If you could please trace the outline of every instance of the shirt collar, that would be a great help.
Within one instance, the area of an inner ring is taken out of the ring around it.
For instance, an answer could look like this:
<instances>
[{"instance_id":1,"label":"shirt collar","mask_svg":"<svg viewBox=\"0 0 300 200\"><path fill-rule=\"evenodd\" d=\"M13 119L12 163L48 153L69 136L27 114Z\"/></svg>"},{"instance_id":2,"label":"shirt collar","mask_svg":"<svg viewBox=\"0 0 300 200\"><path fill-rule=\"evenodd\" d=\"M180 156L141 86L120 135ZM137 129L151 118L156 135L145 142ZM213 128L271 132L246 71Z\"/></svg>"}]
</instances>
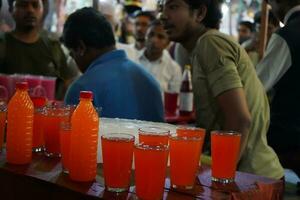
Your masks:
<instances>
[{"instance_id":1,"label":"shirt collar","mask_svg":"<svg viewBox=\"0 0 300 200\"><path fill-rule=\"evenodd\" d=\"M163 61L164 53L166 52L163 52L163 55L161 57L154 61L150 61L145 55L145 49L144 49L140 51L139 58L141 60L145 60L150 63L162 63Z\"/></svg>"},{"instance_id":2,"label":"shirt collar","mask_svg":"<svg viewBox=\"0 0 300 200\"><path fill-rule=\"evenodd\" d=\"M95 60L91 63L87 70L88 71L96 66L100 64L102 64L109 61L117 59L125 58L127 57L125 51L123 50L115 50L108 52L100 56Z\"/></svg>"},{"instance_id":3,"label":"shirt collar","mask_svg":"<svg viewBox=\"0 0 300 200\"><path fill-rule=\"evenodd\" d=\"M284 24L288 24L287 23L289 19L295 12L300 11L300 5L298 5L294 7L288 11L284 18Z\"/></svg>"}]
</instances>

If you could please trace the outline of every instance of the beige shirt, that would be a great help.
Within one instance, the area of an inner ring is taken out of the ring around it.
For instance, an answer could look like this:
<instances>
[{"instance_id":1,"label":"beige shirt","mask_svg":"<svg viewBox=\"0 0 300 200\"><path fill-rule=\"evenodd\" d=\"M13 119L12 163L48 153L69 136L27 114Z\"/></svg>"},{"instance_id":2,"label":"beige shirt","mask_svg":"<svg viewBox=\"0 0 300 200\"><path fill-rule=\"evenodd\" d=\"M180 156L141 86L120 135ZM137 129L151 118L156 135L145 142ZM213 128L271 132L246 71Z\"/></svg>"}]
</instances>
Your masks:
<instances>
[{"instance_id":1,"label":"beige shirt","mask_svg":"<svg viewBox=\"0 0 300 200\"><path fill-rule=\"evenodd\" d=\"M272 148L268 146L266 135L269 124L269 107L267 97L264 91L263 87L256 74L255 69L252 64L244 49L240 47L237 43L228 36L221 33L216 30L210 30L200 37L191 55L193 70L193 84L197 117L197 126L205 128L208 130L220 130L224 121L222 118L215 98L219 95L226 91L237 88L243 88L245 93L249 110L251 114L252 122L249 133L249 136L244 153L239 163L239 170L242 171L278 179L283 177L284 173L283 169L279 162L278 158Z\"/></svg>"}]
</instances>

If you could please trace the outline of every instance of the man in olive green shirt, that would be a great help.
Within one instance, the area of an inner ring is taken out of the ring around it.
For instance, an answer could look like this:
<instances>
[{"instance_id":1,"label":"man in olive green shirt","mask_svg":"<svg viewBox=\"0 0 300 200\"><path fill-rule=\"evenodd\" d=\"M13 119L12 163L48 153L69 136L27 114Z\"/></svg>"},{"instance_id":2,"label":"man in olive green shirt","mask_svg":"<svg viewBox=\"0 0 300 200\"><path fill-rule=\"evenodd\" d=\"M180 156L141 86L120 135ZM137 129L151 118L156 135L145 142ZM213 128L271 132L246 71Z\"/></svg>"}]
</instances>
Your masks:
<instances>
[{"instance_id":1,"label":"man in olive green shirt","mask_svg":"<svg viewBox=\"0 0 300 200\"><path fill-rule=\"evenodd\" d=\"M9 74L19 73L20 74L28 74L50 76L54 76L58 78L58 85L56 93L57 98L62 99L67 86L73 79L79 75L79 72L75 63L62 47L58 39L46 32L41 31L41 28L43 16L43 4L41 0L15 0L14 6L12 9L12 15L16 23L16 27L15 30L9 33L0 33L0 73Z\"/></svg>"},{"instance_id":2,"label":"man in olive green shirt","mask_svg":"<svg viewBox=\"0 0 300 200\"><path fill-rule=\"evenodd\" d=\"M193 89L195 100L197 119L197 126L205 128L209 131L214 130L236 131L241 133L241 146L239 158L238 170L277 179L284 177L284 172L274 151L267 145L266 135L269 124L269 107L267 97L248 56L244 50L233 40L229 37L215 30L218 26L221 19L220 7L216 1L198 0L164 0L162 19L164 22L166 30L171 40L181 43L190 52L193 70Z\"/></svg>"}]
</instances>

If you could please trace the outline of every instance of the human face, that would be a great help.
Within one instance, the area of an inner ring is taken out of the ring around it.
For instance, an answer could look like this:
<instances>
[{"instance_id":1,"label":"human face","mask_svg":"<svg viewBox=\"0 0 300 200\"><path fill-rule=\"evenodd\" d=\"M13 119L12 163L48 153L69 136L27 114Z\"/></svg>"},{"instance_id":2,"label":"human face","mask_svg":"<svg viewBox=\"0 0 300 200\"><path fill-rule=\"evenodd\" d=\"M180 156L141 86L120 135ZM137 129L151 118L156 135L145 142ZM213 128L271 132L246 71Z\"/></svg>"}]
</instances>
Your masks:
<instances>
[{"instance_id":1,"label":"human face","mask_svg":"<svg viewBox=\"0 0 300 200\"><path fill-rule=\"evenodd\" d=\"M88 66L86 63L85 59L85 55L84 50L80 47L76 47L78 48L69 48L69 55L73 58L77 65L80 71L83 73L85 72Z\"/></svg>"},{"instance_id":2,"label":"human face","mask_svg":"<svg viewBox=\"0 0 300 200\"><path fill-rule=\"evenodd\" d=\"M31 30L40 26L42 21L43 13L43 5L41 0L16 0L12 14L15 20L17 29L21 29L24 31L31 31Z\"/></svg>"},{"instance_id":3,"label":"human face","mask_svg":"<svg viewBox=\"0 0 300 200\"><path fill-rule=\"evenodd\" d=\"M250 29L246 26L241 24L242 25L239 25L238 31L239 39L239 43L242 43L251 38L252 34Z\"/></svg>"},{"instance_id":4,"label":"human face","mask_svg":"<svg viewBox=\"0 0 300 200\"><path fill-rule=\"evenodd\" d=\"M163 20L164 27L168 35L170 40L178 42L182 42L189 39L190 35L195 27L200 25L196 22L196 16L190 9L188 5L182 0L165 0L161 3L163 4L163 8L161 18L162 22Z\"/></svg>"},{"instance_id":5,"label":"human face","mask_svg":"<svg viewBox=\"0 0 300 200\"><path fill-rule=\"evenodd\" d=\"M168 46L169 42L168 36L164 29L162 25L156 25L149 27L149 28L146 35L146 50L148 53L157 54L162 54L164 49Z\"/></svg>"},{"instance_id":6,"label":"human face","mask_svg":"<svg viewBox=\"0 0 300 200\"><path fill-rule=\"evenodd\" d=\"M148 27L150 23L150 21L149 17L145 16L139 16L135 18L134 25L134 31L135 39L138 41L144 42L145 41L145 37Z\"/></svg>"}]
</instances>

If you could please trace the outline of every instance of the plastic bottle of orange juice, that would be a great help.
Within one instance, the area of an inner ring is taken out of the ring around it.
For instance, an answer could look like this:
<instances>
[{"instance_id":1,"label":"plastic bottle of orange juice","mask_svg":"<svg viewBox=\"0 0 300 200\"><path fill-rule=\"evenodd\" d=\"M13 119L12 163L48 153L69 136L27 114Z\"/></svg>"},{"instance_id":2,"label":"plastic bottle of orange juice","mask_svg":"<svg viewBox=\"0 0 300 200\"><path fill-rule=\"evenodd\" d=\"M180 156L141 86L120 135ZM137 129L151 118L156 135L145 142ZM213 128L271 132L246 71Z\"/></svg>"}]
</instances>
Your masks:
<instances>
[{"instance_id":1,"label":"plastic bottle of orange juice","mask_svg":"<svg viewBox=\"0 0 300 200\"><path fill-rule=\"evenodd\" d=\"M97 151L98 137L99 121L99 117L92 103L93 95L92 91L80 91L80 102L73 114L71 120L71 126L72 128L70 150L69 170L70 178L75 181L91 181L95 179L97 171Z\"/></svg>"},{"instance_id":2,"label":"plastic bottle of orange juice","mask_svg":"<svg viewBox=\"0 0 300 200\"><path fill-rule=\"evenodd\" d=\"M33 123L34 107L28 93L28 86L27 82L20 82L16 84L16 91L14 95L9 102L8 106L7 127L7 143L6 147L7 151L7 162L13 164L27 164L31 162L32 156L32 141Z\"/></svg>"}]
</instances>

